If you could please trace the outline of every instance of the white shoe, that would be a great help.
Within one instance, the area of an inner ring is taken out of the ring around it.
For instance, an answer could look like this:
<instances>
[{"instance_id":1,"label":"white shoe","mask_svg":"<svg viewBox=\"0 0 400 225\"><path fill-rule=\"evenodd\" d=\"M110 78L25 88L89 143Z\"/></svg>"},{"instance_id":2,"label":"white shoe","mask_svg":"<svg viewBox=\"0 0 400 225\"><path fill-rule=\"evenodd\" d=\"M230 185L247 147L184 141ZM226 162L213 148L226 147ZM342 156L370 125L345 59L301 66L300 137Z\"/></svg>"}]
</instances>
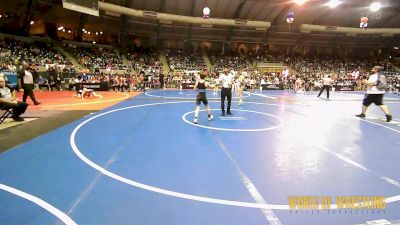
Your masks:
<instances>
[{"instance_id":1,"label":"white shoe","mask_svg":"<svg viewBox=\"0 0 400 225\"><path fill-rule=\"evenodd\" d=\"M213 119L213 115L211 115L208 117L208 121L214 120Z\"/></svg>"},{"instance_id":2,"label":"white shoe","mask_svg":"<svg viewBox=\"0 0 400 225\"><path fill-rule=\"evenodd\" d=\"M194 118L194 122L192 123L197 124L198 122L198 118Z\"/></svg>"}]
</instances>

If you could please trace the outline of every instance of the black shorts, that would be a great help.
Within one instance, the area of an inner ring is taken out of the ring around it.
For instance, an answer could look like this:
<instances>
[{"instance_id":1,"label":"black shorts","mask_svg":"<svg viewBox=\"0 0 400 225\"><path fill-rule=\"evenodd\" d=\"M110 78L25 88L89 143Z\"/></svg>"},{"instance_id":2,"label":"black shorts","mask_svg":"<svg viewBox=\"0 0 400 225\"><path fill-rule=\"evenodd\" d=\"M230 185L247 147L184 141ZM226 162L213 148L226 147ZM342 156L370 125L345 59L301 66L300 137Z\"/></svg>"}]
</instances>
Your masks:
<instances>
[{"instance_id":1,"label":"black shorts","mask_svg":"<svg viewBox=\"0 0 400 225\"><path fill-rule=\"evenodd\" d=\"M208 103L206 95L204 92L201 92L197 94L196 100L196 104L198 107L201 103L202 101L204 105L207 105Z\"/></svg>"},{"instance_id":2,"label":"black shorts","mask_svg":"<svg viewBox=\"0 0 400 225\"><path fill-rule=\"evenodd\" d=\"M363 101L363 105L367 107L373 103L378 106L384 105L383 104L383 94L366 94Z\"/></svg>"}]
</instances>

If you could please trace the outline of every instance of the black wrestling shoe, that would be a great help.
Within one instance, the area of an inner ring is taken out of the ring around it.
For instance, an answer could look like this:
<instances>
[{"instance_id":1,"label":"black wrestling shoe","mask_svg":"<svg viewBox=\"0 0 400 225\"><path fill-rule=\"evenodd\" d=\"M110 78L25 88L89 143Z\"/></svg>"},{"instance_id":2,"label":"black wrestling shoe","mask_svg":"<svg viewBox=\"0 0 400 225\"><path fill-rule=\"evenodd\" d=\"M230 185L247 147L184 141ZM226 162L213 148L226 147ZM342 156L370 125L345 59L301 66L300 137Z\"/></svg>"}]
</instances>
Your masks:
<instances>
[{"instance_id":1,"label":"black wrestling shoe","mask_svg":"<svg viewBox=\"0 0 400 225\"><path fill-rule=\"evenodd\" d=\"M365 114L361 113L361 114L356 115L356 117L365 118Z\"/></svg>"},{"instance_id":2,"label":"black wrestling shoe","mask_svg":"<svg viewBox=\"0 0 400 225\"><path fill-rule=\"evenodd\" d=\"M392 115L386 115L386 120L387 118L386 122L390 122L392 119Z\"/></svg>"},{"instance_id":3,"label":"black wrestling shoe","mask_svg":"<svg viewBox=\"0 0 400 225\"><path fill-rule=\"evenodd\" d=\"M19 122L24 121L24 118L23 118L19 116L14 116L11 118L15 121Z\"/></svg>"},{"instance_id":4,"label":"black wrestling shoe","mask_svg":"<svg viewBox=\"0 0 400 225\"><path fill-rule=\"evenodd\" d=\"M222 112L221 116L222 114L222 116L226 116L225 112Z\"/></svg>"},{"instance_id":5,"label":"black wrestling shoe","mask_svg":"<svg viewBox=\"0 0 400 225\"><path fill-rule=\"evenodd\" d=\"M233 113L229 111L228 113L227 111L227 115L233 115Z\"/></svg>"}]
</instances>

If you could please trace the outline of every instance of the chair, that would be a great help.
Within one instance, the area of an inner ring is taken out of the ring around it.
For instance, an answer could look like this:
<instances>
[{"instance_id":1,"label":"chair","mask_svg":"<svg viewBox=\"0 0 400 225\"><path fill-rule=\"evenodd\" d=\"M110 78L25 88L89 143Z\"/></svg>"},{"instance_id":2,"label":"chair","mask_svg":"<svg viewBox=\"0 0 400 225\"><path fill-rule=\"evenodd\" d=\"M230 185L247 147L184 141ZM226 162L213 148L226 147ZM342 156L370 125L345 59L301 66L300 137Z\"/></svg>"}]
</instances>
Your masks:
<instances>
[{"instance_id":1,"label":"chair","mask_svg":"<svg viewBox=\"0 0 400 225\"><path fill-rule=\"evenodd\" d=\"M0 115L0 124L2 124L5 120L7 118L13 115L13 112L11 108L4 108L0 107L0 111L1 109L0 113L1 117ZM4 114L3 112L4 110Z\"/></svg>"}]
</instances>

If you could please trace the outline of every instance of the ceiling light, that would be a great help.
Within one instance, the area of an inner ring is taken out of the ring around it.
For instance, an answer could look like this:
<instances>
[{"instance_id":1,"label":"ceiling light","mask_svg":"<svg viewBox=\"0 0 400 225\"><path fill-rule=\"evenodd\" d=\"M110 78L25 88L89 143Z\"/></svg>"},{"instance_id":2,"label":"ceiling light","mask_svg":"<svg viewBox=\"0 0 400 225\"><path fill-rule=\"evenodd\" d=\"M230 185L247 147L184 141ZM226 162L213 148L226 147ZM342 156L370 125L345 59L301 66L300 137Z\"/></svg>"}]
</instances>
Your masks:
<instances>
[{"instance_id":1,"label":"ceiling light","mask_svg":"<svg viewBox=\"0 0 400 225\"><path fill-rule=\"evenodd\" d=\"M373 13L374 12L378 11L381 7L381 3L379 2L375 2L370 5L370 9Z\"/></svg>"},{"instance_id":2,"label":"ceiling light","mask_svg":"<svg viewBox=\"0 0 400 225\"><path fill-rule=\"evenodd\" d=\"M338 6L343 3L342 1L338 0L330 0L327 4L330 8L334 8Z\"/></svg>"},{"instance_id":3,"label":"ceiling light","mask_svg":"<svg viewBox=\"0 0 400 225\"><path fill-rule=\"evenodd\" d=\"M294 0L292 1L298 5L302 5L307 1L305 0Z\"/></svg>"}]
</instances>

